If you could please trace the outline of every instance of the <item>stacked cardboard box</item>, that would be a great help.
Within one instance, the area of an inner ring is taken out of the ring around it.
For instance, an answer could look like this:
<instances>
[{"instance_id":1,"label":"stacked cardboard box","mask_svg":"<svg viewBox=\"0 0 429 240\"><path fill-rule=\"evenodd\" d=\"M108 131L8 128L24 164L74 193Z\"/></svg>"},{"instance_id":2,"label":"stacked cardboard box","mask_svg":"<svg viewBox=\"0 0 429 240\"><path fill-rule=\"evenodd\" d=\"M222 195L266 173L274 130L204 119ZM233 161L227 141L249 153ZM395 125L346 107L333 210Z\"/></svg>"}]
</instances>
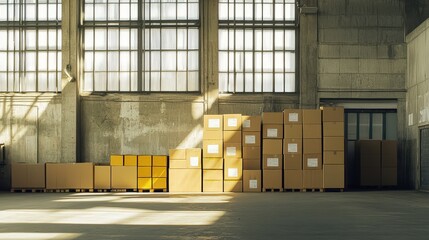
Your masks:
<instances>
[{"instance_id":1,"label":"stacked cardboard box","mask_svg":"<svg viewBox=\"0 0 429 240\"><path fill-rule=\"evenodd\" d=\"M152 187L152 156L150 155L139 155L138 158L138 173L137 177L138 177L137 181L138 189L143 190L150 190Z\"/></svg>"},{"instance_id":2,"label":"stacked cardboard box","mask_svg":"<svg viewBox=\"0 0 429 240\"><path fill-rule=\"evenodd\" d=\"M157 190L167 190L167 156L152 156L152 189Z\"/></svg>"},{"instance_id":3,"label":"stacked cardboard box","mask_svg":"<svg viewBox=\"0 0 429 240\"><path fill-rule=\"evenodd\" d=\"M45 164L41 164L19 163L13 163L11 166L11 187L13 190L20 189L45 189Z\"/></svg>"},{"instance_id":4,"label":"stacked cardboard box","mask_svg":"<svg viewBox=\"0 0 429 240\"><path fill-rule=\"evenodd\" d=\"M303 186L304 189L319 189L323 188L323 181L322 158L322 133L321 110L317 109L302 109L303 121Z\"/></svg>"},{"instance_id":5,"label":"stacked cardboard box","mask_svg":"<svg viewBox=\"0 0 429 240\"><path fill-rule=\"evenodd\" d=\"M201 165L201 155L202 151L198 148L193 148L189 149L169 149L169 192L201 192L202 188L201 182L202 178Z\"/></svg>"},{"instance_id":6,"label":"stacked cardboard box","mask_svg":"<svg viewBox=\"0 0 429 240\"><path fill-rule=\"evenodd\" d=\"M263 189L277 189L282 190L283 180L282 175L283 169L282 165L283 159L283 112L265 112L262 114L263 130L263 144L262 148L263 158L262 164L263 174Z\"/></svg>"},{"instance_id":7,"label":"stacked cardboard box","mask_svg":"<svg viewBox=\"0 0 429 240\"><path fill-rule=\"evenodd\" d=\"M344 189L344 117L344 108L340 107L322 107L323 133L323 188L327 188Z\"/></svg>"},{"instance_id":8,"label":"stacked cardboard box","mask_svg":"<svg viewBox=\"0 0 429 240\"><path fill-rule=\"evenodd\" d=\"M377 140L358 140L357 143L358 154L358 158L360 162L360 186L380 186L381 178L381 141Z\"/></svg>"},{"instance_id":9,"label":"stacked cardboard box","mask_svg":"<svg viewBox=\"0 0 429 240\"><path fill-rule=\"evenodd\" d=\"M65 190L72 189L87 189L92 190L94 187L94 167L93 163L46 163L46 189L61 189Z\"/></svg>"},{"instance_id":10,"label":"stacked cardboard box","mask_svg":"<svg viewBox=\"0 0 429 240\"><path fill-rule=\"evenodd\" d=\"M137 189L137 156L128 155L124 157L123 155L110 155L111 175L111 189Z\"/></svg>"},{"instance_id":11,"label":"stacked cardboard box","mask_svg":"<svg viewBox=\"0 0 429 240\"><path fill-rule=\"evenodd\" d=\"M260 192L261 190L261 136L261 116L242 116L242 144L243 148L242 152L243 156L243 192Z\"/></svg>"},{"instance_id":12,"label":"stacked cardboard box","mask_svg":"<svg viewBox=\"0 0 429 240\"><path fill-rule=\"evenodd\" d=\"M223 116L221 115L205 115L204 118L203 145L203 192L223 192L223 180L224 182L223 173Z\"/></svg>"},{"instance_id":13,"label":"stacked cardboard box","mask_svg":"<svg viewBox=\"0 0 429 240\"><path fill-rule=\"evenodd\" d=\"M94 189L101 190L107 190L111 189L111 167L108 165L95 165L94 168Z\"/></svg>"},{"instance_id":14,"label":"stacked cardboard box","mask_svg":"<svg viewBox=\"0 0 429 240\"><path fill-rule=\"evenodd\" d=\"M242 139L241 122L242 118L241 114L223 114L224 124L223 138L224 152L224 181L223 186L224 192L242 192L242 173L243 169L242 154Z\"/></svg>"},{"instance_id":15,"label":"stacked cardboard box","mask_svg":"<svg viewBox=\"0 0 429 240\"><path fill-rule=\"evenodd\" d=\"M302 164L303 160L302 145L302 127L303 129L302 120L302 110L298 109L285 109L284 112L284 147L283 145L284 153L284 189L303 189L303 173Z\"/></svg>"},{"instance_id":16,"label":"stacked cardboard box","mask_svg":"<svg viewBox=\"0 0 429 240\"><path fill-rule=\"evenodd\" d=\"M384 186L396 186L397 184L397 141L388 140L384 140L381 144L382 148L381 163L381 185Z\"/></svg>"}]
</instances>

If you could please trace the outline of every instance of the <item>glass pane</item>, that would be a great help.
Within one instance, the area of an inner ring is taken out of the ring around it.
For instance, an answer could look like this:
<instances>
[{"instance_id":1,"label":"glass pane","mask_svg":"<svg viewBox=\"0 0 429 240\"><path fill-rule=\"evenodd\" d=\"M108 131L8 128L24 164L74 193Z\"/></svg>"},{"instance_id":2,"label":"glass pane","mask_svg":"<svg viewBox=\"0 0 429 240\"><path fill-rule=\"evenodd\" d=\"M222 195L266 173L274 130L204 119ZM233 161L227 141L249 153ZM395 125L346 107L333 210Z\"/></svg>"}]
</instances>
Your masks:
<instances>
[{"instance_id":1,"label":"glass pane","mask_svg":"<svg viewBox=\"0 0 429 240\"><path fill-rule=\"evenodd\" d=\"M175 71L176 69L176 52L170 51L163 51L161 55L161 59L162 63L161 65L162 71Z\"/></svg>"},{"instance_id":2,"label":"glass pane","mask_svg":"<svg viewBox=\"0 0 429 240\"><path fill-rule=\"evenodd\" d=\"M94 49L94 45L93 32L92 30L88 30L86 29L84 33L85 38L84 41L84 49L88 50L92 50Z\"/></svg>"},{"instance_id":3,"label":"glass pane","mask_svg":"<svg viewBox=\"0 0 429 240\"><path fill-rule=\"evenodd\" d=\"M243 69L247 72L252 72L253 70L253 53L251 52L245 52L245 59L244 57L245 65L245 69Z\"/></svg>"},{"instance_id":4,"label":"glass pane","mask_svg":"<svg viewBox=\"0 0 429 240\"><path fill-rule=\"evenodd\" d=\"M55 71L59 69L61 69L61 61L57 60L57 52L51 51L48 54L48 71ZM39 57L40 59L40 56Z\"/></svg>"},{"instance_id":5,"label":"glass pane","mask_svg":"<svg viewBox=\"0 0 429 240\"><path fill-rule=\"evenodd\" d=\"M95 13L94 20L99 21L107 20L107 5L105 4L95 4L94 6L94 10L96 14Z\"/></svg>"},{"instance_id":6,"label":"glass pane","mask_svg":"<svg viewBox=\"0 0 429 240\"><path fill-rule=\"evenodd\" d=\"M193 70L197 71L199 67L198 61L199 61L198 55L198 51L190 51L188 54L188 70Z\"/></svg>"},{"instance_id":7,"label":"glass pane","mask_svg":"<svg viewBox=\"0 0 429 240\"><path fill-rule=\"evenodd\" d=\"M284 56L283 52L275 52L274 55L275 58L274 63L275 67L274 68L275 72L283 72L284 70Z\"/></svg>"},{"instance_id":8,"label":"glass pane","mask_svg":"<svg viewBox=\"0 0 429 240\"><path fill-rule=\"evenodd\" d=\"M263 20L273 20L273 5L271 4L263 4Z\"/></svg>"},{"instance_id":9,"label":"glass pane","mask_svg":"<svg viewBox=\"0 0 429 240\"><path fill-rule=\"evenodd\" d=\"M176 49L176 30L174 29L162 29L161 34L162 43L161 45L162 49Z\"/></svg>"},{"instance_id":10,"label":"glass pane","mask_svg":"<svg viewBox=\"0 0 429 240\"><path fill-rule=\"evenodd\" d=\"M108 34L108 49L111 50L115 50L119 49L119 29L109 29Z\"/></svg>"},{"instance_id":11,"label":"glass pane","mask_svg":"<svg viewBox=\"0 0 429 240\"><path fill-rule=\"evenodd\" d=\"M236 3L235 8L235 19L238 20L243 20L244 18L244 5L241 3Z\"/></svg>"},{"instance_id":12,"label":"glass pane","mask_svg":"<svg viewBox=\"0 0 429 240\"><path fill-rule=\"evenodd\" d=\"M176 89L176 73L174 72L161 72L161 90L164 91L175 91Z\"/></svg>"},{"instance_id":13,"label":"glass pane","mask_svg":"<svg viewBox=\"0 0 429 240\"><path fill-rule=\"evenodd\" d=\"M197 50L199 47L199 38L198 33L199 35L199 30L197 29L189 29L188 32L188 48L192 50Z\"/></svg>"},{"instance_id":14,"label":"glass pane","mask_svg":"<svg viewBox=\"0 0 429 240\"><path fill-rule=\"evenodd\" d=\"M186 91L187 87L187 73L185 72L177 72L176 79L176 91Z\"/></svg>"},{"instance_id":15,"label":"glass pane","mask_svg":"<svg viewBox=\"0 0 429 240\"><path fill-rule=\"evenodd\" d=\"M275 74L274 77L275 90L273 91L278 92L284 92L284 74Z\"/></svg>"},{"instance_id":16,"label":"glass pane","mask_svg":"<svg viewBox=\"0 0 429 240\"><path fill-rule=\"evenodd\" d=\"M151 29L150 34L150 49L160 49L160 29Z\"/></svg>"},{"instance_id":17,"label":"glass pane","mask_svg":"<svg viewBox=\"0 0 429 240\"><path fill-rule=\"evenodd\" d=\"M235 35L235 49L238 50L243 50L244 48L244 31L242 30L236 30Z\"/></svg>"},{"instance_id":18,"label":"glass pane","mask_svg":"<svg viewBox=\"0 0 429 240\"><path fill-rule=\"evenodd\" d=\"M23 86L23 90L26 91L36 91L36 76L35 72L27 72L24 77Z\"/></svg>"},{"instance_id":19,"label":"glass pane","mask_svg":"<svg viewBox=\"0 0 429 240\"><path fill-rule=\"evenodd\" d=\"M263 33L263 50L266 51L272 51L273 49L273 31L271 30L264 30Z\"/></svg>"},{"instance_id":20,"label":"glass pane","mask_svg":"<svg viewBox=\"0 0 429 240\"><path fill-rule=\"evenodd\" d=\"M372 139L378 140L382 140L383 138L383 114L379 113L373 113L372 116Z\"/></svg>"},{"instance_id":21,"label":"glass pane","mask_svg":"<svg viewBox=\"0 0 429 240\"><path fill-rule=\"evenodd\" d=\"M290 52L285 52L285 71L288 72L295 72L295 54Z\"/></svg>"},{"instance_id":22,"label":"glass pane","mask_svg":"<svg viewBox=\"0 0 429 240\"><path fill-rule=\"evenodd\" d=\"M36 71L36 53L34 52L27 52L25 55L25 70L28 71ZM34 77L35 79L35 76Z\"/></svg>"},{"instance_id":23,"label":"glass pane","mask_svg":"<svg viewBox=\"0 0 429 240\"><path fill-rule=\"evenodd\" d=\"M160 52L154 52L154 51L150 53L151 63L150 61L151 65L151 70L155 71L159 71L160 69Z\"/></svg>"},{"instance_id":24,"label":"glass pane","mask_svg":"<svg viewBox=\"0 0 429 240\"><path fill-rule=\"evenodd\" d=\"M275 9L275 20L280 20L278 21L284 20L284 17L283 4L275 4L274 11Z\"/></svg>"},{"instance_id":25,"label":"glass pane","mask_svg":"<svg viewBox=\"0 0 429 240\"><path fill-rule=\"evenodd\" d=\"M95 52L94 55L94 70L97 71L106 71L107 69L106 63L106 59L107 57L105 52Z\"/></svg>"},{"instance_id":26,"label":"glass pane","mask_svg":"<svg viewBox=\"0 0 429 240\"><path fill-rule=\"evenodd\" d=\"M177 29L177 49L183 49L183 50L187 49L187 30L185 29Z\"/></svg>"},{"instance_id":27,"label":"glass pane","mask_svg":"<svg viewBox=\"0 0 429 240\"><path fill-rule=\"evenodd\" d=\"M268 72L272 72L273 68L273 53L271 52L264 52L263 55L263 71L265 72L270 71Z\"/></svg>"},{"instance_id":28,"label":"glass pane","mask_svg":"<svg viewBox=\"0 0 429 240\"><path fill-rule=\"evenodd\" d=\"M253 74L251 73L245 73L245 78L244 82L245 88L245 92L253 92Z\"/></svg>"},{"instance_id":29,"label":"glass pane","mask_svg":"<svg viewBox=\"0 0 429 240\"><path fill-rule=\"evenodd\" d=\"M285 92L295 92L296 90L296 84L295 86L296 81L295 77L295 73L289 73L285 74Z\"/></svg>"},{"instance_id":30,"label":"glass pane","mask_svg":"<svg viewBox=\"0 0 429 240\"><path fill-rule=\"evenodd\" d=\"M181 71L186 71L187 69L187 52L185 51L181 51L177 53L177 65L178 69L176 70Z\"/></svg>"},{"instance_id":31,"label":"glass pane","mask_svg":"<svg viewBox=\"0 0 429 240\"><path fill-rule=\"evenodd\" d=\"M198 72L188 72L188 91L198 91L199 89L199 79Z\"/></svg>"},{"instance_id":32,"label":"glass pane","mask_svg":"<svg viewBox=\"0 0 429 240\"><path fill-rule=\"evenodd\" d=\"M359 116L359 138L360 140L364 140L369 139L370 127L370 114L368 113L360 113Z\"/></svg>"},{"instance_id":33,"label":"glass pane","mask_svg":"<svg viewBox=\"0 0 429 240\"><path fill-rule=\"evenodd\" d=\"M34 30L26 30L25 32L26 40L26 44L25 46L27 50L35 50L36 48L36 40L35 42L36 36L36 31Z\"/></svg>"},{"instance_id":34,"label":"glass pane","mask_svg":"<svg viewBox=\"0 0 429 240\"><path fill-rule=\"evenodd\" d=\"M106 41L107 35L106 29L95 29L95 33L96 39L94 43L96 51L97 50L105 50L107 49L107 45Z\"/></svg>"},{"instance_id":35,"label":"glass pane","mask_svg":"<svg viewBox=\"0 0 429 240\"><path fill-rule=\"evenodd\" d=\"M357 140L357 113L347 113L347 139L350 140Z\"/></svg>"},{"instance_id":36,"label":"glass pane","mask_svg":"<svg viewBox=\"0 0 429 240\"><path fill-rule=\"evenodd\" d=\"M285 30L285 49L288 50L295 50L295 31L293 30Z\"/></svg>"},{"instance_id":37,"label":"glass pane","mask_svg":"<svg viewBox=\"0 0 429 240\"><path fill-rule=\"evenodd\" d=\"M245 30L245 50L253 50L253 30Z\"/></svg>"},{"instance_id":38,"label":"glass pane","mask_svg":"<svg viewBox=\"0 0 429 240\"><path fill-rule=\"evenodd\" d=\"M272 73L264 73L263 76L263 91L266 92L273 92L273 77Z\"/></svg>"},{"instance_id":39,"label":"glass pane","mask_svg":"<svg viewBox=\"0 0 429 240\"><path fill-rule=\"evenodd\" d=\"M219 19L222 20L227 20L228 18L228 4L223 3L219 3Z\"/></svg>"},{"instance_id":40,"label":"glass pane","mask_svg":"<svg viewBox=\"0 0 429 240\"><path fill-rule=\"evenodd\" d=\"M84 71L92 71L93 69L93 52L85 52L84 55Z\"/></svg>"},{"instance_id":41,"label":"glass pane","mask_svg":"<svg viewBox=\"0 0 429 240\"><path fill-rule=\"evenodd\" d=\"M112 51L108 53L108 67L109 71L119 71L119 52L113 51ZM109 78L110 80L110 77Z\"/></svg>"},{"instance_id":42,"label":"glass pane","mask_svg":"<svg viewBox=\"0 0 429 240\"><path fill-rule=\"evenodd\" d=\"M224 51L220 52L219 53L219 71L222 72L227 72L228 70L228 52Z\"/></svg>"},{"instance_id":43,"label":"glass pane","mask_svg":"<svg viewBox=\"0 0 429 240\"><path fill-rule=\"evenodd\" d=\"M103 72L99 73L97 71L94 75L94 90L97 91L106 91L107 89L106 82L107 78L106 73Z\"/></svg>"},{"instance_id":44,"label":"glass pane","mask_svg":"<svg viewBox=\"0 0 429 240\"><path fill-rule=\"evenodd\" d=\"M109 72L108 75L108 90L111 91L119 91L119 73L117 72Z\"/></svg>"},{"instance_id":45,"label":"glass pane","mask_svg":"<svg viewBox=\"0 0 429 240\"><path fill-rule=\"evenodd\" d=\"M275 39L274 37L275 41L274 48L276 50L283 50L284 48L284 31L282 30L276 30L275 33Z\"/></svg>"},{"instance_id":46,"label":"glass pane","mask_svg":"<svg viewBox=\"0 0 429 240\"><path fill-rule=\"evenodd\" d=\"M258 73L254 74L254 92L262 92L262 75L261 73Z\"/></svg>"},{"instance_id":47,"label":"glass pane","mask_svg":"<svg viewBox=\"0 0 429 240\"><path fill-rule=\"evenodd\" d=\"M386 139L389 140L397 140L397 113L386 113Z\"/></svg>"},{"instance_id":48,"label":"glass pane","mask_svg":"<svg viewBox=\"0 0 429 240\"><path fill-rule=\"evenodd\" d=\"M161 19L164 20L175 20L176 18L176 3L161 3Z\"/></svg>"},{"instance_id":49,"label":"glass pane","mask_svg":"<svg viewBox=\"0 0 429 240\"><path fill-rule=\"evenodd\" d=\"M43 52L39 51L38 56L38 70L41 71L47 71L48 69L48 62L47 56L48 58L48 54L47 52ZM47 81L47 77L46 75L46 79ZM56 66L56 62L55 65L53 66Z\"/></svg>"},{"instance_id":50,"label":"glass pane","mask_svg":"<svg viewBox=\"0 0 429 240\"><path fill-rule=\"evenodd\" d=\"M227 92L227 82L228 74L226 73L219 73L219 91L222 92Z\"/></svg>"},{"instance_id":51,"label":"glass pane","mask_svg":"<svg viewBox=\"0 0 429 240\"><path fill-rule=\"evenodd\" d=\"M160 91L160 72L151 72L151 78L150 76L151 84L151 91Z\"/></svg>"},{"instance_id":52,"label":"glass pane","mask_svg":"<svg viewBox=\"0 0 429 240\"><path fill-rule=\"evenodd\" d=\"M227 50L228 48L228 30L220 29L219 32L219 50Z\"/></svg>"},{"instance_id":53,"label":"glass pane","mask_svg":"<svg viewBox=\"0 0 429 240\"><path fill-rule=\"evenodd\" d=\"M245 20L253 20L253 4L247 4L246 2L245 6L245 10L244 8L245 14L244 12L245 16Z\"/></svg>"},{"instance_id":54,"label":"glass pane","mask_svg":"<svg viewBox=\"0 0 429 240\"><path fill-rule=\"evenodd\" d=\"M198 20L199 18L199 7L198 3L189 3L188 6L188 19L191 20Z\"/></svg>"},{"instance_id":55,"label":"glass pane","mask_svg":"<svg viewBox=\"0 0 429 240\"><path fill-rule=\"evenodd\" d=\"M236 52L235 57L235 71L239 72L243 72L244 70L244 53L242 52Z\"/></svg>"}]
</instances>

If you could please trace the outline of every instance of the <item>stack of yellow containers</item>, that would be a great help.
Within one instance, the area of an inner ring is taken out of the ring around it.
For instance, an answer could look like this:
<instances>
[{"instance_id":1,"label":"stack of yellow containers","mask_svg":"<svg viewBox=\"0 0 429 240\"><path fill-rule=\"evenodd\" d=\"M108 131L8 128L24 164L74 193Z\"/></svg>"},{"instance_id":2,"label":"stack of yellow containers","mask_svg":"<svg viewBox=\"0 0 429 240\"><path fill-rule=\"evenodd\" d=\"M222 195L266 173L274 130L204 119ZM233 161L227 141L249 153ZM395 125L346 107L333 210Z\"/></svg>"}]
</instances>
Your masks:
<instances>
[{"instance_id":1,"label":"stack of yellow containers","mask_svg":"<svg viewBox=\"0 0 429 240\"><path fill-rule=\"evenodd\" d=\"M138 158L138 187L139 191L142 190L148 190L152 189L152 156L148 155L139 155Z\"/></svg>"},{"instance_id":2,"label":"stack of yellow containers","mask_svg":"<svg viewBox=\"0 0 429 240\"><path fill-rule=\"evenodd\" d=\"M119 155L111 155L110 159L111 171L111 189L116 190L137 190L137 156L133 155L125 155L127 156Z\"/></svg>"},{"instance_id":3,"label":"stack of yellow containers","mask_svg":"<svg viewBox=\"0 0 429 240\"><path fill-rule=\"evenodd\" d=\"M243 170L242 153L242 143L241 120L241 114L226 114L223 116L224 122L223 142L224 148L224 188L224 192L243 192L242 174Z\"/></svg>"},{"instance_id":4,"label":"stack of yellow containers","mask_svg":"<svg viewBox=\"0 0 429 240\"><path fill-rule=\"evenodd\" d=\"M158 190L167 191L167 156L152 156L152 190Z\"/></svg>"},{"instance_id":5,"label":"stack of yellow containers","mask_svg":"<svg viewBox=\"0 0 429 240\"><path fill-rule=\"evenodd\" d=\"M203 145L203 192L223 192L223 179L224 181L223 170L223 115L205 115L204 118Z\"/></svg>"}]
</instances>

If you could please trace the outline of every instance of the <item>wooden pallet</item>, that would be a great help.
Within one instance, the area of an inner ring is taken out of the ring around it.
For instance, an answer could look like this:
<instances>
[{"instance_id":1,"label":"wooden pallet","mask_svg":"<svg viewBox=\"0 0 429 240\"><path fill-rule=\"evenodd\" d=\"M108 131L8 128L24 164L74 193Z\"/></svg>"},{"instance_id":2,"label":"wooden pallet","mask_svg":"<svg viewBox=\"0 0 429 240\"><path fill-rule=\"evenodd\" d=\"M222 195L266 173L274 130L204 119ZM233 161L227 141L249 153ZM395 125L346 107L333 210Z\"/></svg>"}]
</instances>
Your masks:
<instances>
[{"instance_id":1,"label":"wooden pallet","mask_svg":"<svg viewBox=\"0 0 429 240\"><path fill-rule=\"evenodd\" d=\"M110 192L138 192L138 189L110 189Z\"/></svg>"},{"instance_id":2,"label":"wooden pallet","mask_svg":"<svg viewBox=\"0 0 429 240\"><path fill-rule=\"evenodd\" d=\"M300 192L303 190L301 189L286 189L286 188L282 191L287 192Z\"/></svg>"},{"instance_id":3,"label":"wooden pallet","mask_svg":"<svg viewBox=\"0 0 429 240\"><path fill-rule=\"evenodd\" d=\"M344 188L325 188L324 191L327 192L344 192Z\"/></svg>"},{"instance_id":4,"label":"wooden pallet","mask_svg":"<svg viewBox=\"0 0 429 240\"><path fill-rule=\"evenodd\" d=\"M93 189L46 189L45 191L49 193L79 193L92 192L95 190Z\"/></svg>"},{"instance_id":5,"label":"wooden pallet","mask_svg":"<svg viewBox=\"0 0 429 240\"><path fill-rule=\"evenodd\" d=\"M46 189L11 189L11 192L15 193L19 192L26 193L33 193L46 192Z\"/></svg>"},{"instance_id":6,"label":"wooden pallet","mask_svg":"<svg viewBox=\"0 0 429 240\"><path fill-rule=\"evenodd\" d=\"M94 189L94 192L111 192L111 189Z\"/></svg>"},{"instance_id":7,"label":"wooden pallet","mask_svg":"<svg viewBox=\"0 0 429 240\"><path fill-rule=\"evenodd\" d=\"M283 192L283 188L275 188L271 189L267 188L263 188L262 191L263 192Z\"/></svg>"},{"instance_id":8,"label":"wooden pallet","mask_svg":"<svg viewBox=\"0 0 429 240\"><path fill-rule=\"evenodd\" d=\"M152 192L150 193L157 192L167 192L167 189L140 189L137 191L142 192Z\"/></svg>"},{"instance_id":9,"label":"wooden pallet","mask_svg":"<svg viewBox=\"0 0 429 240\"><path fill-rule=\"evenodd\" d=\"M324 189L322 188L318 189L320 188L314 188L316 189L309 188L311 189L302 189L302 192L324 192Z\"/></svg>"}]
</instances>

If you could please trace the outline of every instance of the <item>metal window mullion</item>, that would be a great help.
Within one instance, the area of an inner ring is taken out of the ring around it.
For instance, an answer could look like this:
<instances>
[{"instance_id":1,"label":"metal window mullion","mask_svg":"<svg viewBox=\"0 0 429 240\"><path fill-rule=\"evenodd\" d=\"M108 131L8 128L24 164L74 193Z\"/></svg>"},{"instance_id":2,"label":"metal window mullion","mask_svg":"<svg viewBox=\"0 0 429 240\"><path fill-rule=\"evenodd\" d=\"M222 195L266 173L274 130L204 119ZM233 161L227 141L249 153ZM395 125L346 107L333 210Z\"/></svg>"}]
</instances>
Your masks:
<instances>
[{"instance_id":1,"label":"metal window mullion","mask_svg":"<svg viewBox=\"0 0 429 240\"><path fill-rule=\"evenodd\" d=\"M176 67L175 72L176 72L175 77L176 86L175 91L179 90L178 89L178 83L179 85L178 78L178 72L179 74L177 61L178 53L178 29L176 26L175 30L176 38L176 46L175 50L176 58L176 64L175 62ZM175 5L176 3L176 12L175 17L176 15L176 21L178 20L177 15L178 17L178 4L176 0Z\"/></svg>"},{"instance_id":2,"label":"metal window mullion","mask_svg":"<svg viewBox=\"0 0 429 240\"><path fill-rule=\"evenodd\" d=\"M189 70L188 66L189 58L189 31L190 29L188 24L186 27L186 66L185 64L186 74L185 80L186 86L186 91L189 91ZM189 1L187 1L186 4L186 18L188 22L189 20ZM197 8L200 9L200 8L201 7ZM200 17L200 12L199 15ZM178 72L178 69L177 70ZM199 84L199 81L198 82Z\"/></svg>"},{"instance_id":3,"label":"metal window mullion","mask_svg":"<svg viewBox=\"0 0 429 240\"><path fill-rule=\"evenodd\" d=\"M138 39L137 51L138 51L137 55L138 55L138 87L138 91L144 92L146 89L145 90L146 77L144 73L146 60L145 61L146 54L143 50L143 46L145 43L146 34L145 33L145 23L144 25L145 17L145 10L146 6L144 1L142 1L140 6L139 4L138 9L138 23L139 25L137 29ZM130 59L131 61L131 57L130 55Z\"/></svg>"}]
</instances>

